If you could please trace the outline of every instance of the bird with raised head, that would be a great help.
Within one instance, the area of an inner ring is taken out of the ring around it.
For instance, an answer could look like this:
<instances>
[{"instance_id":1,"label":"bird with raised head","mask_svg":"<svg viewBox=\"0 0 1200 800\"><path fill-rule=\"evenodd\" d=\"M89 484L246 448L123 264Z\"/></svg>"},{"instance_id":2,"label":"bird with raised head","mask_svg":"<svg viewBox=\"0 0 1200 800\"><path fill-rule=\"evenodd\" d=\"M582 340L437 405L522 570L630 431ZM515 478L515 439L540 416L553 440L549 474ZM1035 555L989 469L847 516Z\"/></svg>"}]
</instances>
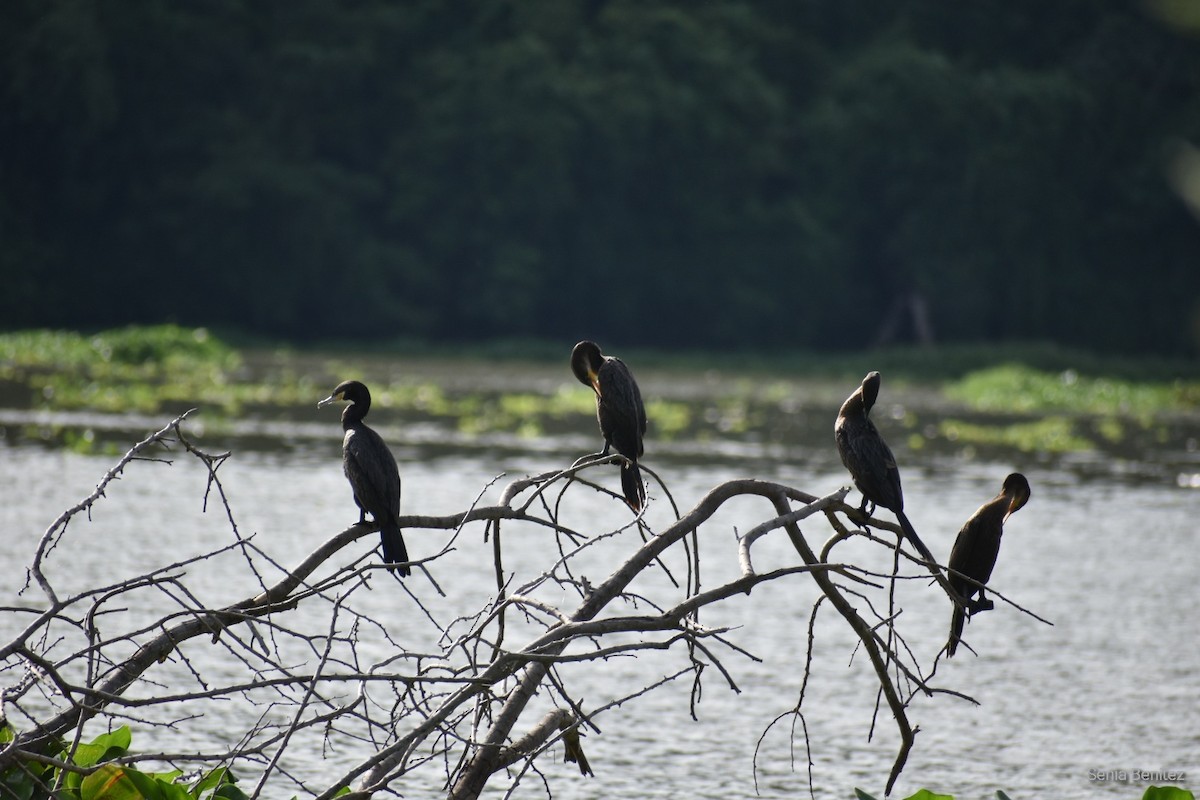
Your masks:
<instances>
[{"instance_id":1,"label":"bird with raised head","mask_svg":"<svg viewBox=\"0 0 1200 800\"><path fill-rule=\"evenodd\" d=\"M359 524L365 523L367 512L380 527L383 559L390 569L402 576L410 575L411 569L405 564L409 559L399 524L401 485L396 461L380 435L363 422L371 406L371 396L367 387L359 381L344 381L335 388L330 396L320 401L318 408L339 401L347 402L341 417L343 431L343 466L345 475L352 489L354 499L360 510Z\"/></svg>"},{"instance_id":2,"label":"bird with raised head","mask_svg":"<svg viewBox=\"0 0 1200 800\"><path fill-rule=\"evenodd\" d=\"M956 604L953 609L949 639L947 645L947 657L953 656L960 641L966 615L993 608L993 603L986 597L984 585L990 578L998 556L1004 525L1009 517L1029 501L1031 492L1027 479L1021 473L1011 473L1005 479L999 494L976 510L959 531L952 549L949 562L949 583L964 602L965 608Z\"/></svg>"},{"instance_id":3,"label":"bird with raised head","mask_svg":"<svg viewBox=\"0 0 1200 800\"><path fill-rule=\"evenodd\" d=\"M643 440L647 427L646 414L638 386L630 370L619 358L603 355L598 345L591 341L580 341L573 349L571 357L571 369L580 382L591 387L596 395L597 417L605 444L600 456L607 456L613 447L630 462L621 469L621 480L624 497L634 511L639 512L645 503L645 490L637 462L643 454Z\"/></svg>"},{"instance_id":4,"label":"bird with raised head","mask_svg":"<svg viewBox=\"0 0 1200 800\"><path fill-rule=\"evenodd\" d=\"M863 497L861 509L864 513L873 513L874 506L879 506L894 512L906 538L931 565L936 563L930 551L920 539L904 511L904 501L899 472L894 455L868 415L878 398L881 381L880 372L872 371L865 376L860 385L841 406L834 426L836 446L842 461ZM872 512L867 512L868 503L872 504Z\"/></svg>"}]
</instances>

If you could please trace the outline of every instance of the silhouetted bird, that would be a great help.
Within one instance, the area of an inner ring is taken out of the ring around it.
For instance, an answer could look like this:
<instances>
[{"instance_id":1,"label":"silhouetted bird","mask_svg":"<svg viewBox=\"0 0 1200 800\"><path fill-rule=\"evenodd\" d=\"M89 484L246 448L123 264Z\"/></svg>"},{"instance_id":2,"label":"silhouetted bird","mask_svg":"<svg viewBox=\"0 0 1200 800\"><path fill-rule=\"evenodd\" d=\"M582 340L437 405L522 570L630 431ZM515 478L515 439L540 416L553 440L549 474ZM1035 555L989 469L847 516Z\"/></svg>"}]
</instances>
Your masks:
<instances>
[{"instance_id":1,"label":"silhouetted bird","mask_svg":"<svg viewBox=\"0 0 1200 800\"><path fill-rule=\"evenodd\" d=\"M564 763L576 763L582 775L589 776L595 776L582 749L581 738L577 727L571 726L561 734L564 747Z\"/></svg>"},{"instance_id":2,"label":"silhouetted bird","mask_svg":"<svg viewBox=\"0 0 1200 800\"><path fill-rule=\"evenodd\" d=\"M339 400L348 402L341 416L342 426L345 432L343 442L343 460L344 472L352 488L354 499L360 510L359 524L365 523L368 511L380 528L384 563L398 565L409 560L399 523L401 485L396 461L381 436L362 421L370 409L371 398L368 388L358 381L346 381L339 384L331 395L318 403L318 408ZM401 565L388 567L403 576L411 575L410 567Z\"/></svg>"},{"instance_id":3,"label":"silhouetted bird","mask_svg":"<svg viewBox=\"0 0 1200 800\"><path fill-rule=\"evenodd\" d=\"M905 536L928 562L936 563L931 553L918 536L904 512L904 502L899 472L892 452L868 416L877 399L881 382L880 372L874 371L864 377L859 388L854 391L842 405L835 423L835 440L840 457L863 496L862 511L873 514L875 504L891 511L896 515ZM872 503L872 512L867 512L867 502Z\"/></svg>"},{"instance_id":4,"label":"silhouetted bird","mask_svg":"<svg viewBox=\"0 0 1200 800\"><path fill-rule=\"evenodd\" d=\"M612 446L631 463L621 469L621 480L624 496L635 512L641 510L645 500L645 489L642 483L638 462L643 453L643 439L647 425L645 410L638 386L629 369L620 359L603 355L598 345L590 341L580 341L573 349L571 360L572 371L579 381L592 387L596 395L598 421L605 443L601 456L608 455Z\"/></svg>"},{"instance_id":5,"label":"silhouetted bird","mask_svg":"<svg viewBox=\"0 0 1200 800\"><path fill-rule=\"evenodd\" d=\"M997 496L980 507L961 528L952 549L949 562L949 582L965 603L967 609L954 605L950 634L947 646L947 657L954 656L960 640L966 615L992 608L994 603L987 599L983 586L972 583L984 584L989 580L998 556L1004 524L1010 516L1025 505L1031 496L1030 485L1021 473L1012 473L1006 477L1001 491ZM979 599L971 600L977 592Z\"/></svg>"}]
</instances>

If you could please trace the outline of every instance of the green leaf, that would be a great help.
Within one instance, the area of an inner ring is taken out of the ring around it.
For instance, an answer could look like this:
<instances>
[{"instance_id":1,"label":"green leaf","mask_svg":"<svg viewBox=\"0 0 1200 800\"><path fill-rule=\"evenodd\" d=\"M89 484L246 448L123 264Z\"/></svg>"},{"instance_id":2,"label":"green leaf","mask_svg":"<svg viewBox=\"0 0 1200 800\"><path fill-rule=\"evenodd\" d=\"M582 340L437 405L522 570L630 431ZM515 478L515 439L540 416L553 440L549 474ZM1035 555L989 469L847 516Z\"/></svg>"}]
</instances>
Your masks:
<instances>
[{"instance_id":1,"label":"green leaf","mask_svg":"<svg viewBox=\"0 0 1200 800\"><path fill-rule=\"evenodd\" d=\"M997 800L1012 800L1005 792L1001 790L997 790Z\"/></svg>"},{"instance_id":2,"label":"green leaf","mask_svg":"<svg viewBox=\"0 0 1200 800\"><path fill-rule=\"evenodd\" d=\"M222 767L218 767L204 774L200 779L192 788L191 793L193 797L200 797L202 793L220 785L222 779L224 775L226 768Z\"/></svg>"},{"instance_id":3,"label":"green leaf","mask_svg":"<svg viewBox=\"0 0 1200 800\"><path fill-rule=\"evenodd\" d=\"M1143 796L1142 800L1195 800L1194 794L1190 791L1178 787L1168 786L1152 786L1148 788Z\"/></svg>"},{"instance_id":4,"label":"green leaf","mask_svg":"<svg viewBox=\"0 0 1200 800\"><path fill-rule=\"evenodd\" d=\"M147 795L139 789L138 784L127 769L113 764L106 764L83 778L80 788L80 800L159 800L156 794Z\"/></svg>"},{"instance_id":5,"label":"green leaf","mask_svg":"<svg viewBox=\"0 0 1200 800\"><path fill-rule=\"evenodd\" d=\"M127 751L131 744L132 737L130 728L127 726L123 726L107 734L102 734L95 739L92 743L104 743L113 748L118 748L123 751Z\"/></svg>"},{"instance_id":6,"label":"green leaf","mask_svg":"<svg viewBox=\"0 0 1200 800\"><path fill-rule=\"evenodd\" d=\"M856 787L855 793L857 800L876 800L873 796L868 794L857 788Z\"/></svg>"},{"instance_id":7,"label":"green leaf","mask_svg":"<svg viewBox=\"0 0 1200 800\"><path fill-rule=\"evenodd\" d=\"M905 800L954 800L952 795L937 794L926 789L922 789Z\"/></svg>"},{"instance_id":8,"label":"green leaf","mask_svg":"<svg viewBox=\"0 0 1200 800\"><path fill-rule=\"evenodd\" d=\"M166 772L156 773L144 772L131 767L126 767L126 773L128 777L146 798L159 798L163 800L193 800L185 786L176 783L176 779L182 774L180 770L171 770Z\"/></svg>"},{"instance_id":9,"label":"green leaf","mask_svg":"<svg viewBox=\"0 0 1200 800\"><path fill-rule=\"evenodd\" d=\"M226 767L219 767L206 774L196 785L190 796L194 798L201 798L207 791L215 789L212 794L208 796L210 800L246 800L247 796L241 789L236 786L237 779L232 770Z\"/></svg>"},{"instance_id":10,"label":"green leaf","mask_svg":"<svg viewBox=\"0 0 1200 800\"><path fill-rule=\"evenodd\" d=\"M18 800L29 800L34 796L35 786L35 777L19 767L11 770L0 776L0 796L7 798L12 797ZM29 764L21 765L32 768L39 765Z\"/></svg>"},{"instance_id":11,"label":"green leaf","mask_svg":"<svg viewBox=\"0 0 1200 800\"><path fill-rule=\"evenodd\" d=\"M227 767L218 767L205 774L196 784L193 788L191 793L192 797L199 798L206 792L225 784L227 776L230 780L227 782L233 783L232 775Z\"/></svg>"},{"instance_id":12,"label":"green leaf","mask_svg":"<svg viewBox=\"0 0 1200 800\"><path fill-rule=\"evenodd\" d=\"M169 800L174 796L168 791L174 787L169 783L163 783L151 775L139 771L133 768L124 768L127 778L136 788L140 796L146 800Z\"/></svg>"},{"instance_id":13,"label":"green leaf","mask_svg":"<svg viewBox=\"0 0 1200 800\"><path fill-rule=\"evenodd\" d=\"M192 800L192 796L188 791L186 787L175 782L171 779L167 777L168 773L158 773L153 775L159 795L164 800Z\"/></svg>"},{"instance_id":14,"label":"green leaf","mask_svg":"<svg viewBox=\"0 0 1200 800\"><path fill-rule=\"evenodd\" d=\"M128 750L131 742L131 731L126 725L114 731L97 736L92 742L80 745L76 750L73 762L80 767L89 767L125 754Z\"/></svg>"},{"instance_id":15,"label":"green leaf","mask_svg":"<svg viewBox=\"0 0 1200 800\"><path fill-rule=\"evenodd\" d=\"M239 788L233 784L224 784L212 795L213 800L248 800L248 796Z\"/></svg>"},{"instance_id":16,"label":"green leaf","mask_svg":"<svg viewBox=\"0 0 1200 800\"><path fill-rule=\"evenodd\" d=\"M77 766L84 767L88 767L93 766L101 761L103 756L108 749L102 745L90 744L81 744L76 749L72 760Z\"/></svg>"}]
</instances>

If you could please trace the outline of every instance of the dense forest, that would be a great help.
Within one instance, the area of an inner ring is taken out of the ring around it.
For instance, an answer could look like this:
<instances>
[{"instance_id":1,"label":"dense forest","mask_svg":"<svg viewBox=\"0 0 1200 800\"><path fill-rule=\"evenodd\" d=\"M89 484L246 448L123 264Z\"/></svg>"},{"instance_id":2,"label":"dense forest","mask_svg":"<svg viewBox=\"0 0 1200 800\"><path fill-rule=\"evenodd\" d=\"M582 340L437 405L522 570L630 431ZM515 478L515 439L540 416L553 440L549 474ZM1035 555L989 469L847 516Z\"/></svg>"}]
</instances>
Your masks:
<instances>
[{"instance_id":1,"label":"dense forest","mask_svg":"<svg viewBox=\"0 0 1200 800\"><path fill-rule=\"evenodd\" d=\"M1194 354L1200 350L1200 225L1171 187L1170 166L1183 143L1200 144L1200 37L1156 10L1180 4L1082 0L897 0L887 3L858 0L345 0L204 1L6 0L0 12L0 328L93 326L162 321L221 326L298 341L330 338L470 342L493 337L579 339L670 348L858 348L874 343L884 320L904 298L920 297L938 341L1046 340L1108 352Z\"/></svg>"}]
</instances>

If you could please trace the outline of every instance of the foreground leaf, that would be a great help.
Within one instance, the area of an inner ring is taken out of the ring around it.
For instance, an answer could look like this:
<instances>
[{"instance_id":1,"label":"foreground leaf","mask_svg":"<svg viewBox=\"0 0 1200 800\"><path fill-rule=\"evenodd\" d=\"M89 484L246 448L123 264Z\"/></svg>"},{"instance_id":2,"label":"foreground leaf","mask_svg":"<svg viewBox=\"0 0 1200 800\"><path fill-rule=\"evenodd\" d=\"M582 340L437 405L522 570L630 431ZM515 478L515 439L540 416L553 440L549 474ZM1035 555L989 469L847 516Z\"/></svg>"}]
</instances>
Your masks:
<instances>
[{"instance_id":1,"label":"foreground leaf","mask_svg":"<svg viewBox=\"0 0 1200 800\"><path fill-rule=\"evenodd\" d=\"M108 763L82 779L80 790L81 800L144 800L157 799L156 795L147 796L139 787L128 769Z\"/></svg>"},{"instance_id":2,"label":"foreground leaf","mask_svg":"<svg viewBox=\"0 0 1200 800\"><path fill-rule=\"evenodd\" d=\"M1168 786L1152 786L1148 788L1143 796L1142 800L1195 800L1194 794L1190 791L1178 787Z\"/></svg>"},{"instance_id":3,"label":"foreground leaf","mask_svg":"<svg viewBox=\"0 0 1200 800\"><path fill-rule=\"evenodd\" d=\"M131 743L131 731L126 725L112 732L102 734L89 743L80 745L76 750L73 760L75 764L81 767L90 767L102 761L109 760L125 754Z\"/></svg>"}]
</instances>

